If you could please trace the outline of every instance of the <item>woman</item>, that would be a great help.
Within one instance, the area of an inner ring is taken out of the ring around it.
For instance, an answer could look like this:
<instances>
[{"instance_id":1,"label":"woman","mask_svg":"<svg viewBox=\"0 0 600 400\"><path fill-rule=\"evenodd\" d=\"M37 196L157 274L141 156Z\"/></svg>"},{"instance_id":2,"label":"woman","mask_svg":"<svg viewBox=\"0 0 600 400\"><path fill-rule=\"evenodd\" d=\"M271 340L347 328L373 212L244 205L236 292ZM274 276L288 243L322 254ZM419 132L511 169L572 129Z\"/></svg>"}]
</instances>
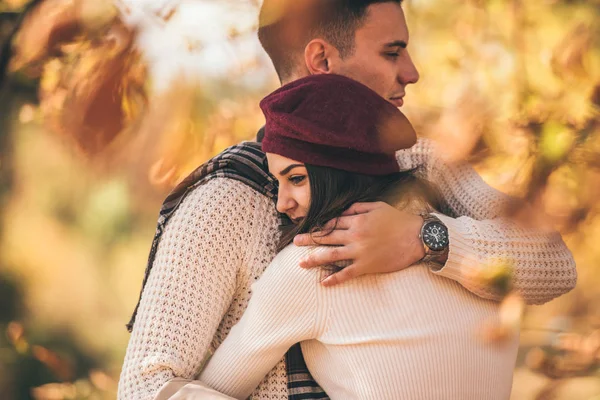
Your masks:
<instances>
[{"instance_id":1,"label":"woman","mask_svg":"<svg viewBox=\"0 0 600 400\"><path fill-rule=\"evenodd\" d=\"M478 339L477 333L485 322L498 317L498 304L475 296L453 281L435 275L423 264L396 273L362 276L339 286L327 288L320 284L331 269L305 270L298 267L299 260L318 248L299 248L290 243L294 234L317 230L357 201L383 201L419 214L431 212L436 206L436 191L410 171L400 172L394 151L414 145L415 135L403 115L394 107L363 85L344 77L332 75L317 75L298 80L275 91L260 103L267 120L262 148L267 154L269 169L279 183L278 211L287 214L295 225L282 235L281 251L253 288L253 296L244 315L215 353L200 376L200 380L217 390L236 398L246 398L291 345L300 342L307 365L313 376L332 399L509 399L518 342L516 337L507 344L488 344Z\"/></svg>"}]
</instances>

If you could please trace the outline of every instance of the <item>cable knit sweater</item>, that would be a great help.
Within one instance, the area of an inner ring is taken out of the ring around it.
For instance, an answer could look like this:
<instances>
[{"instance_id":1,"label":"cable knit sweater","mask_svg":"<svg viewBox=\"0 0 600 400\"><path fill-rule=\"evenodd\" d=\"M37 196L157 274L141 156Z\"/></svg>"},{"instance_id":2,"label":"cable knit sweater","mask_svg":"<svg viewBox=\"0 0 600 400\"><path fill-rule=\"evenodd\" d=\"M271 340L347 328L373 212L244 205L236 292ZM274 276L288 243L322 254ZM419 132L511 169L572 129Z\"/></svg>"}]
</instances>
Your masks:
<instances>
[{"instance_id":1,"label":"cable knit sweater","mask_svg":"<svg viewBox=\"0 0 600 400\"><path fill-rule=\"evenodd\" d=\"M218 178L198 187L186 197L167 225L159 246L153 268L142 297L136 323L129 342L119 382L119 399L152 399L166 382L176 377L195 379L208 356L219 346L246 309L251 295L250 286L257 280L274 257L278 233L278 221L274 203L236 180ZM401 168L423 167L424 177L438 186L448 207L449 217L443 218L450 232L450 249L447 263L436 274L454 280L471 292L483 298L498 300L497 295L479 281L472 279L472 269L486 268L486 260L500 258L510 261L514 267L514 287L529 304L541 304L572 290L577 278L573 257L558 234L523 229L500 216L509 198L486 184L469 165L446 165L437 159L432 142L420 139L415 146L397 153ZM284 362L282 359L268 374L251 396L255 399L287 399L287 381Z\"/></svg>"}]
</instances>

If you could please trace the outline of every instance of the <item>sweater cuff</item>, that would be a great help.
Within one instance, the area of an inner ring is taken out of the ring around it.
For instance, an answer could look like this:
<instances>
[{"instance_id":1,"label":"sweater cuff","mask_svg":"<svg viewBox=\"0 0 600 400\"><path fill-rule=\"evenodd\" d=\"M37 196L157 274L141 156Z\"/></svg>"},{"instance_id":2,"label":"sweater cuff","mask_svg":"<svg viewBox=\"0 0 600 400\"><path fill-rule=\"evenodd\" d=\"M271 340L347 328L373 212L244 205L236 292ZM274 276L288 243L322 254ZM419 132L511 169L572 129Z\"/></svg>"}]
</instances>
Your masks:
<instances>
[{"instance_id":1,"label":"sweater cuff","mask_svg":"<svg viewBox=\"0 0 600 400\"><path fill-rule=\"evenodd\" d=\"M467 229L463 226L459 220L446 216L442 214L434 213L434 215L442 221L448 229L449 237L449 249L447 261L440 269L429 268L434 273L456 281L467 287L478 286L474 280L481 265L481 263L469 242Z\"/></svg>"}]
</instances>

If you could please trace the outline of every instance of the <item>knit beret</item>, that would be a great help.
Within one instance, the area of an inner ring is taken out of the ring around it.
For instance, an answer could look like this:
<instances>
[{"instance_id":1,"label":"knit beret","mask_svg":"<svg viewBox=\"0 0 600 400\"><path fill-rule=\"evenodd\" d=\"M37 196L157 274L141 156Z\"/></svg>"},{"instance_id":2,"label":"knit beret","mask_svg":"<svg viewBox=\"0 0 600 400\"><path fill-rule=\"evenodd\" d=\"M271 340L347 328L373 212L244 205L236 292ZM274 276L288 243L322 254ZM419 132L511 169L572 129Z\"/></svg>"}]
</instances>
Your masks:
<instances>
[{"instance_id":1,"label":"knit beret","mask_svg":"<svg viewBox=\"0 0 600 400\"><path fill-rule=\"evenodd\" d=\"M401 111L365 85L344 76L332 74L319 74L305 77L283 86L266 97L259 103L266 119L262 148L264 152L278 154L291 159L312 165L328 167L370 175L384 175L400 171L394 152L413 146L416 142L416 134L411 124Z\"/></svg>"}]
</instances>

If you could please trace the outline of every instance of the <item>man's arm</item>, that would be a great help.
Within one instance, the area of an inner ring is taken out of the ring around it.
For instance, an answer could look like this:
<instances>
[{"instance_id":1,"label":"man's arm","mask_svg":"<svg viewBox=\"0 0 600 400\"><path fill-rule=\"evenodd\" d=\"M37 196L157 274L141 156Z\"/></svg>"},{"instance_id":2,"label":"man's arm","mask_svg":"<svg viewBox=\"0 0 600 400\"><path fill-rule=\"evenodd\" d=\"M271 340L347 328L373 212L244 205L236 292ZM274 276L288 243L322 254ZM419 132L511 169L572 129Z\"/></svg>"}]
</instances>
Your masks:
<instances>
[{"instance_id":1,"label":"man's arm","mask_svg":"<svg viewBox=\"0 0 600 400\"><path fill-rule=\"evenodd\" d=\"M520 227L508 218L503 217L507 204L514 199L492 188L484 182L472 167L465 163L448 165L435 156L434 143L421 139L412 148L398 152L398 158L402 169L410 169L421 166L425 178L438 186L446 206L444 212L460 218L441 217L450 230L450 249L447 262L436 273L457 281L470 291L482 297L497 300L501 297L484 281L474 278L478 269L493 268L498 261L504 262L513 267L513 285L515 290L521 294L528 304L542 304L567 292L575 286L577 275L572 256L558 233L536 229ZM339 221L337 230L327 237L319 239L320 244L343 245L309 257L301 266L312 267L345 259L354 260L353 264L329 278L327 284L336 284L365 273L398 271L413 264L425 254L418 235L422 221L420 217L401 211L382 203L353 205ZM302 236L295 240L296 245L313 243L310 237Z\"/></svg>"},{"instance_id":2,"label":"man's arm","mask_svg":"<svg viewBox=\"0 0 600 400\"><path fill-rule=\"evenodd\" d=\"M176 377L191 379L196 375L209 350L215 333L223 316L229 308L236 289L236 276L247 251L253 245L254 231L260 228L260 218L257 213L262 203L269 201L242 183L228 179L215 179L197 188L186 197L167 225L159 246L151 273L142 297L136 320L127 350L119 384L119 399L152 399L166 382Z\"/></svg>"},{"instance_id":3,"label":"man's arm","mask_svg":"<svg viewBox=\"0 0 600 400\"><path fill-rule=\"evenodd\" d=\"M577 276L574 260L559 233L547 228L523 227L506 216L509 205L520 201L489 186L468 163L446 164L438 154L435 142L421 138L413 148L398 152L399 163L413 163L404 167L423 166L425 177L439 188L447 208L443 211L450 216L436 215L448 226L451 242L448 260L436 273L455 280L474 293L485 298L499 300L502 296L478 278L486 268L495 268L498 263L504 263L512 269L513 287L528 304L543 304L575 288ZM521 207L529 208L528 213L537 213L522 201Z\"/></svg>"}]
</instances>

